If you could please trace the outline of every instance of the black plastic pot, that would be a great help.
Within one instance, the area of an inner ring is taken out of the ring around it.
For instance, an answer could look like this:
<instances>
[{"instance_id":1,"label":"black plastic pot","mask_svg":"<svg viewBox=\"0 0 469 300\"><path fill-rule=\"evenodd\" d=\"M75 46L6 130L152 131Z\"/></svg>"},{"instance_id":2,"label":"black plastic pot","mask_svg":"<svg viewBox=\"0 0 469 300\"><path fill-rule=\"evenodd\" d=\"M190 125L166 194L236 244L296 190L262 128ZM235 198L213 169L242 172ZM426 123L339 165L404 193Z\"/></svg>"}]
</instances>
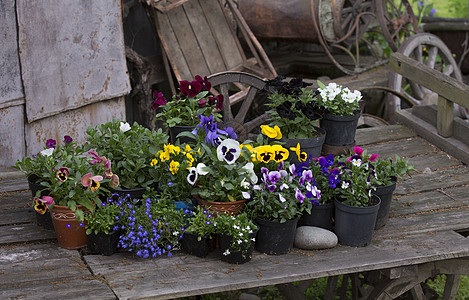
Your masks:
<instances>
[{"instance_id":1,"label":"black plastic pot","mask_svg":"<svg viewBox=\"0 0 469 300\"><path fill-rule=\"evenodd\" d=\"M37 191L41 191L39 196L48 196L49 192L46 188L46 187L40 184L40 180L38 176L37 176L33 174L27 177L29 188L31 191L32 197L34 198L37 192ZM52 230L54 229L51 216L49 211L48 211L43 215L35 211L36 224L40 227L48 230Z\"/></svg>"},{"instance_id":2,"label":"black plastic pot","mask_svg":"<svg viewBox=\"0 0 469 300\"><path fill-rule=\"evenodd\" d=\"M381 200L380 208L379 209L375 226L375 230L385 226L389 216L389 212L392 200L394 190L396 189L397 180L395 177L392 184L385 186L378 186L373 193L377 195Z\"/></svg>"},{"instance_id":3,"label":"black plastic pot","mask_svg":"<svg viewBox=\"0 0 469 300\"><path fill-rule=\"evenodd\" d=\"M225 251L230 248L232 241L232 237L228 235L219 235L218 241L219 247L220 259L231 264L242 264L248 262L252 259L252 255L254 248L255 242L253 241L248 245L244 243L241 244L242 249L246 249L243 251L230 251L229 255L224 255ZM250 236L252 240L252 238L256 238L258 231L254 231Z\"/></svg>"},{"instance_id":4,"label":"black plastic pot","mask_svg":"<svg viewBox=\"0 0 469 300\"><path fill-rule=\"evenodd\" d=\"M169 127L169 130L170 140L172 144L176 144L176 142L178 139L180 144L195 142L195 140L189 137L184 137L176 138L179 133L183 132L187 132L185 131L191 132L193 131L195 127L193 126L180 126L178 125L173 127Z\"/></svg>"},{"instance_id":5,"label":"black plastic pot","mask_svg":"<svg viewBox=\"0 0 469 300\"><path fill-rule=\"evenodd\" d=\"M323 228L328 230L333 231L334 219L335 210L333 201L328 203L321 205L313 207L310 214L304 213L301 217L298 223L298 226L311 226Z\"/></svg>"},{"instance_id":6,"label":"black plastic pot","mask_svg":"<svg viewBox=\"0 0 469 300\"><path fill-rule=\"evenodd\" d=\"M121 232L120 230L110 231L109 234L102 232L97 233L96 235L93 231L88 237L88 250L93 254L101 254L107 256L109 256L117 252L117 247L119 239Z\"/></svg>"},{"instance_id":7,"label":"black plastic pot","mask_svg":"<svg viewBox=\"0 0 469 300\"><path fill-rule=\"evenodd\" d=\"M314 128L317 130L318 135L317 137L306 139L281 139L286 142L283 146L288 149L292 147L296 147L299 142L301 151L307 153L308 158L312 158L321 156L321 150L326 138L326 132L324 129L317 127ZM299 162L296 152L290 150L289 156L288 160L294 164L298 164Z\"/></svg>"},{"instance_id":8,"label":"black plastic pot","mask_svg":"<svg viewBox=\"0 0 469 300\"><path fill-rule=\"evenodd\" d=\"M366 246L371 242L374 228L375 227L377 215L381 201L378 196L373 195L372 198L374 205L366 207L354 207L342 203L336 199L335 202L335 232L338 237L340 244L355 247L361 247Z\"/></svg>"},{"instance_id":9,"label":"black plastic pot","mask_svg":"<svg viewBox=\"0 0 469 300\"><path fill-rule=\"evenodd\" d=\"M284 254L291 250L293 247L296 231L297 224L299 218L287 221L283 223L257 218L256 217L255 222L259 227L256 244L256 249L261 252L271 255L277 255Z\"/></svg>"},{"instance_id":10,"label":"black plastic pot","mask_svg":"<svg viewBox=\"0 0 469 300\"><path fill-rule=\"evenodd\" d=\"M320 127L326 130L325 144L333 146L338 146L349 145L354 143L355 138L355 134L358 122L361 112L359 111L351 116L340 116L329 114L325 114L320 121Z\"/></svg>"},{"instance_id":11,"label":"black plastic pot","mask_svg":"<svg viewBox=\"0 0 469 300\"><path fill-rule=\"evenodd\" d=\"M119 197L123 198L129 195L130 199L142 199L143 194L146 192L146 187L138 187L140 188L126 189L116 189L108 188L112 195L113 194L117 194L120 196ZM156 188L159 186L156 183L151 185L151 187Z\"/></svg>"},{"instance_id":12,"label":"black plastic pot","mask_svg":"<svg viewBox=\"0 0 469 300\"><path fill-rule=\"evenodd\" d=\"M201 237L200 241L198 240L198 236L194 234L188 232L184 232L183 238L181 240L181 246L183 251L188 254L197 256L202 258L207 256L209 253L215 249L215 239L207 237Z\"/></svg>"}]
</instances>

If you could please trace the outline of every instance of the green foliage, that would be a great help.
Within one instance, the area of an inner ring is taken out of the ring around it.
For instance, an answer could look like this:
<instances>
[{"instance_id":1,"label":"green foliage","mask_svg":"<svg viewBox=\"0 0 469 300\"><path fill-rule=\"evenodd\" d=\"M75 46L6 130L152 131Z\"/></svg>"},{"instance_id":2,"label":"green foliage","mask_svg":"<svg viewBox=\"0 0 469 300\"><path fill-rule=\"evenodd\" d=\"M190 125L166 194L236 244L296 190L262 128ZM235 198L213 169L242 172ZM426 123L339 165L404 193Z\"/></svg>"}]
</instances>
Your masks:
<instances>
[{"instance_id":1,"label":"green foliage","mask_svg":"<svg viewBox=\"0 0 469 300\"><path fill-rule=\"evenodd\" d=\"M225 214L219 214L216 220L217 233L230 236L232 239L232 243L229 249L229 252L233 252L244 251L248 249L251 243L256 241L251 239L251 234L257 230L257 226L253 223L246 213L242 213L237 216Z\"/></svg>"},{"instance_id":2,"label":"green foliage","mask_svg":"<svg viewBox=\"0 0 469 300\"><path fill-rule=\"evenodd\" d=\"M86 131L87 137L87 142L84 146L85 150L95 149L100 155L104 155L115 163L113 167L114 172L119 176L120 182L123 187L128 189L147 186L159 181L159 178L154 178L155 174L150 171L151 168L150 163L156 152L162 148L164 143L167 143L168 137L162 130L152 131L136 123L131 126L129 130L122 126L128 124L115 118L113 121L101 124L94 128L88 127Z\"/></svg>"},{"instance_id":3,"label":"green foliage","mask_svg":"<svg viewBox=\"0 0 469 300\"><path fill-rule=\"evenodd\" d=\"M115 202L114 203L112 199L108 199L108 201L102 203L98 206L94 212L85 216L86 222L86 234L88 235L92 233L98 234L99 232L103 232L106 234L113 230L114 226L118 224L118 218L120 214L121 210L121 203Z\"/></svg>"},{"instance_id":4,"label":"green foliage","mask_svg":"<svg viewBox=\"0 0 469 300\"><path fill-rule=\"evenodd\" d=\"M302 93L296 96L283 94L276 91L268 97L271 102L266 104L271 109L267 111L269 117L270 127L279 126L285 138L296 139L303 139L315 137L316 131L312 121L320 117L320 109L316 104L315 98L313 92L302 89Z\"/></svg>"},{"instance_id":5,"label":"green foliage","mask_svg":"<svg viewBox=\"0 0 469 300\"><path fill-rule=\"evenodd\" d=\"M397 155L395 155L394 159L388 158L390 159L377 159L372 163L375 168L376 174L376 185L380 186L384 186L389 185L393 182L393 178L402 178L402 176L406 174L410 176L411 172L415 171L412 165L408 165L408 160L406 160Z\"/></svg>"},{"instance_id":6,"label":"green foliage","mask_svg":"<svg viewBox=\"0 0 469 300\"><path fill-rule=\"evenodd\" d=\"M189 225L186 229L186 231L193 234L198 236L199 242L202 237L207 237L211 238L216 231L216 227L217 221L209 210L206 210L200 206L197 206L196 211L191 214L193 216L189 218Z\"/></svg>"}]
</instances>

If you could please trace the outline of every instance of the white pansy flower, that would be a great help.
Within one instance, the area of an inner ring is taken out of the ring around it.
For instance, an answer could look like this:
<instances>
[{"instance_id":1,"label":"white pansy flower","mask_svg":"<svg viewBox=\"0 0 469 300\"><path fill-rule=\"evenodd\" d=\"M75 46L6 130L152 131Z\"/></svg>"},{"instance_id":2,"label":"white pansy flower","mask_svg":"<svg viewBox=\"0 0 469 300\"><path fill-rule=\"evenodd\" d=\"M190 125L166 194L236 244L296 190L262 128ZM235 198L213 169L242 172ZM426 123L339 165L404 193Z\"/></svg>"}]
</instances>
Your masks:
<instances>
[{"instance_id":1,"label":"white pansy flower","mask_svg":"<svg viewBox=\"0 0 469 300\"><path fill-rule=\"evenodd\" d=\"M50 148L40 151L40 154L44 156L51 156L54 150L54 148Z\"/></svg>"},{"instance_id":2,"label":"white pansy flower","mask_svg":"<svg viewBox=\"0 0 469 300\"><path fill-rule=\"evenodd\" d=\"M131 129L131 127L129 123L125 122L120 122L120 130L123 132L125 132Z\"/></svg>"},{"instance_id":3,"label":"white pansy flower","mask_svg":"<svg viewBox=\"0 0 469 300\"><path fill-rule=\"evenodd\" d=\"M244 191L242 193L243 198L246 199L250 199L251 197L249 193Z\"/></svg>"},{"instance_id":4,"label":"white pansy flower","mask_svg":"<svg viewBox=\"0 0 469 300\"><path fill-rule=\"evenodd\" d=\"M198 174L203 176L204 175L208 174L208 172L203 169L207 167L204 163L198 163L196 167L196 170Z\"/></svg>"}]
</instances>

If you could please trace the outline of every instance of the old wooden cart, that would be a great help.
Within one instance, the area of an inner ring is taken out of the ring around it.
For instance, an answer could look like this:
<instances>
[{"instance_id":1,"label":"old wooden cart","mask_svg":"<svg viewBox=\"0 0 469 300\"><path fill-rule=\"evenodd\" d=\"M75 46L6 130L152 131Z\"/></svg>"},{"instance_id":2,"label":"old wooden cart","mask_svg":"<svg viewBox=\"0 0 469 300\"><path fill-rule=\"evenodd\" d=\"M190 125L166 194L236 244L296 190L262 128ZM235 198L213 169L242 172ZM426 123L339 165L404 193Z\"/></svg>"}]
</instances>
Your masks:
<instances>
[{"instance_id":1,"label":"old wooden cart","mask_svg":"<svg viewBox=\"0 0 469 300\"><path fill-rule=\"evenodd\" d=\"M399 182L391 207L390 218L386 226L375 231L371 245L361 248L338 246L332 249L311 251L295 249L286 255L272 256L256 253L251 262L241 265L229 265L219 260L216 253L203 259L178 253L169 258L141 259L126 253L118 253L108 257L88 254L84 251L65 250L58 247L53 232L40 229L35 225L25 178L14 172L0 172L0 256L2 280L0 287L0 298L50 298L54 297L112 299L143 299L152 298L165 299L282 284L300 281L302 287L314 278L329 277L326 298L332 299L339 274L345 274L352 280L352 294L356 297L363 296L369 299L392 299L410 290L416 299L424 299L421 282L437 274L447 274L444 299L454 299L461 274L469 275L469 180L467 132L463 133L465 143L460 150L466 164L443 151L402 125L358 129L356 142L371 153L377 153L382 157L391 157L398 154L409 159L416 169L415 173ZM445 84L454 89L456 95L466 95L463 100L455 99L451 93L442 92L438 129L446 137L456 131L458 120L453 121L449 117L453 100L467 107L467 87L461 86L453 79L434 85L437 92ZM394 55L392 67L406 76L429 76L432 70L401 55ZM430 140L444 139L435 131Z\"/></svg>"}]
</instances>

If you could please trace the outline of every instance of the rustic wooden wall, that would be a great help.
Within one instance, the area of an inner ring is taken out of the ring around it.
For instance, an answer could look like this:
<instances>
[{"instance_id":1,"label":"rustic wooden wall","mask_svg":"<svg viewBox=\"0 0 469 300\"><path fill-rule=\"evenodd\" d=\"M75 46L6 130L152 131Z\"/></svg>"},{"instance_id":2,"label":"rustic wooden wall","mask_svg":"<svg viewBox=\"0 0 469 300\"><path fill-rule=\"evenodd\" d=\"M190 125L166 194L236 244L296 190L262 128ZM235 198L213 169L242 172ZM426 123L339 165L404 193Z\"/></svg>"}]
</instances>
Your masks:
<instances>
[{"instance_id":1,"label":"rustic wooden wall","mask_svg":"<svg viewBox=\"0 0 469 300\"><path fill-rule=\"evenodd\" d=\"M129 93L131 88L127 72L123 34L121 0L98 1L78 0L1 0L0 5L0 88L0 165L12 165L16 159L36 153L41 150L46 139L51 138L61 140L66 133L79 141L83 141L85 128L116 118L125 119L125 105L123 96Z\"/></svg>"}]
</instances>

